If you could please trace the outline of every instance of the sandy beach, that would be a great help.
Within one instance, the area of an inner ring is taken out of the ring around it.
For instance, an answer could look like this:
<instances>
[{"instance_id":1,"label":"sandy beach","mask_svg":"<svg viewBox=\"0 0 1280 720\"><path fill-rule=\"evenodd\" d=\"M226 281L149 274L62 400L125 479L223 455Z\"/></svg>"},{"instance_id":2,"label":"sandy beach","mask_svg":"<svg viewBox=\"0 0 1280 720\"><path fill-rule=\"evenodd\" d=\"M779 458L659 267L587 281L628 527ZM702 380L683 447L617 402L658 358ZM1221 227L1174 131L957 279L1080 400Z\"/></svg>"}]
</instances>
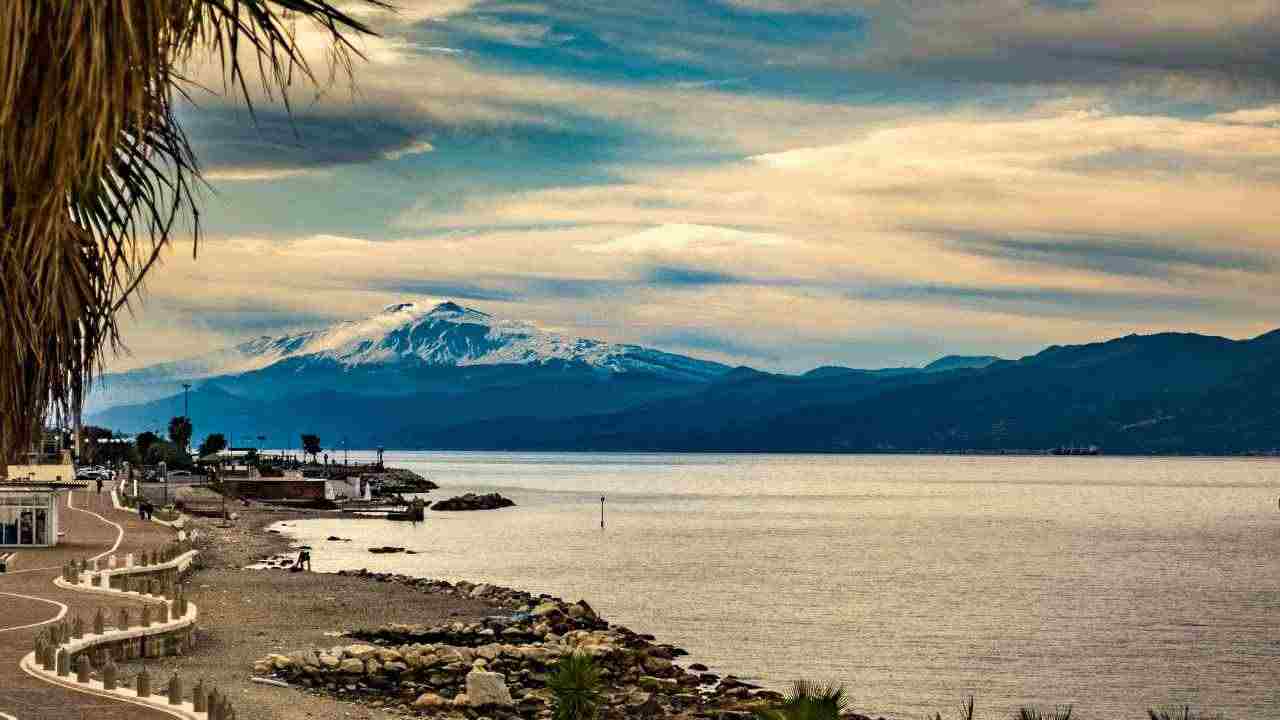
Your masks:
<instances>
[{"instance_id":1,"label":"sandy beach","mask_svg":"<svg viewBox=\"0 0 1280 720\"><path fill-rule=\"evenodd\" d=\"M235 525L225 529L215 520L193 518L188 522L201 552L196 569L187 580L188 595L202 610L196 649L190 656L148 661L148 670L165 678L174 670L189 678L203 678L231 694L238 708L253 709L254 716L268 720L298 720L304 718L336 718L375 719L399 717L373 706L342 702L320 694L250 682L254 660L264 655L337 642L335 633L393 623L428 623L478 619L494 609L484 603L450 596L421 593L405 587L330 574L248 570L244 566L289 549L286 540L265 530L269 524L306 514L240 507ZM121 669L126 676L136 673L138 664Z\"/></svg>"}]
</instances>

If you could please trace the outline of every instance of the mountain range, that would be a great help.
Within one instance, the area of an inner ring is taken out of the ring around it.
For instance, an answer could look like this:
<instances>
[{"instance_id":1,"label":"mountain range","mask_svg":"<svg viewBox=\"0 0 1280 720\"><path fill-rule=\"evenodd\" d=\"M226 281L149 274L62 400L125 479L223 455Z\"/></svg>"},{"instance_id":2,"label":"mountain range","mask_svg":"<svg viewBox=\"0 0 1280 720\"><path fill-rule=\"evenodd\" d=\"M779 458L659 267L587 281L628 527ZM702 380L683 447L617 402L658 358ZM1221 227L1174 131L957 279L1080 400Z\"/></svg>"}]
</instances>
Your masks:
<instances>
[{"instance_id":1,"label":"mountain range","mask_svg":"<svg viewBox=\"0 0 1280 720\"><path fill-rule=\"evenodd\" d=\"M1086 345L1054 346L1018 360L951 355L919 368L863 369L824 366L800 375L769 373L639 347L577 338L446 302L435 306L397 303L366 319L294 335L258 338L218 353L104 376L87 402L87 422L129 432L156 429L183 412L183 384L191 384L190 406L197 437L223 431L235 442L293 447L301 433L318 433L329 446L429 449L667 451L910 452L1033 450L1095 444L1110 453L1229 453L1269 451L1280 444L1280 330L1247 341L1180 333L1125 337Z\"/></svg>"}]
</instances>

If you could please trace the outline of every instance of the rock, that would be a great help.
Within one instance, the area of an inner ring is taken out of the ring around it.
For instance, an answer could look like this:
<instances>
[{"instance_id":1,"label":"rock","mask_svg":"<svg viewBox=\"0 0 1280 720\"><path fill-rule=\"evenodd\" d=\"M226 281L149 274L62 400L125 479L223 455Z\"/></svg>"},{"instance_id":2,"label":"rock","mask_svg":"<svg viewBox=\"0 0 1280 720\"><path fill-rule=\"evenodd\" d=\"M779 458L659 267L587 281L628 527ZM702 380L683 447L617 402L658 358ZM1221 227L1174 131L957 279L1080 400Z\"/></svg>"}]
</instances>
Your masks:
<instances>
[{"instance_id":1,"label":"rock","mask_svg":"<svg viewBox=\"0 0 1280 720\"><path fill-rule=\"evenodd\" d=\"M329 653L318 653L318 665L323 668L332 670L338 668L341 662L341 658Z\"/></svg>"},{"instance_id":2,"label":"rock","mask_svg":"<svg viewBox=\"0 0 1280 720\"><path fill-rule=\"evenodd\" d=\"M513 705L513 701L502 674L480 670L472 670L466 677L466 692L470 705L474 707L483 707L493 705L506 707Z\"/></svg>"},{"instance_id":3,"label":"rock","mask_svg":"<svg viewBox=\"0 0 1280 720\"><path fill-rule=\"evenodd\" d=\"M690 671L699 672L705 672L709 669L706 665L699 663L693 663L688 666Z\"/></svg>"},{"instance_id":4,"label":"rock","mask_svg":"<svg viewBox=\"0 0 1280 720\"><path fill-rule=\"evenodd\" d=\"M669 672L673 666L670 660L652 655L648 655L643 660L642 665L647 672L651 674L657 674Z\"/></svg>"},{"instance_id":5,"label":"rock","mask_svg":"<svg viewBox=\"0 0 1280 720\"><path fill-rule=\"evenodd\" d=\"M515 502L495 492L483 495L478 495L474 493L467 493L461 496L439 501L430 506L432 511L467 511L506 508L514 506Z\"/></svg>"},{"instance_id":6,"label":"rock","mask_svg":"<svg viewBox=\"0 0 1280 720\"><path fill-rule=\"evenodd\" d=\"M348 658L341 661L338 670L343 673L354 674L363 674L365 670L365 665L362 660L355 658Z\"/></svg>"},{"instance_id":7,"label":"rock","mask_svg":"<svg viewBox=\"0 0 1280 720\"><path fill-rule=\"evenodd\" d=\"M343 648L342 653L344 657L354 658L364 660L370 657L377 655L379 651L378 647L365 644L355 644Z\"/></svg>"},{"instance_id":8,"label":"rock","mask_svg":"<svg viewBox=\"0 0 1280 720\"><path fill-rule=\"evenodd\" d=\"M405 548L393 546L384 546L380 547L376 547L368 548L368 552L375 554L388 554L403 553L405 552Z\"/></svg>"},{"instance_id":9,"label":"rock","mask_svg":"<svg viewBox=\"0 0 1280 720\"><path fill-rule=\"evenodd\" d=\"M626 717L651 717L660 713L661 709L654 694L649 692L639 691L634 691L625 698Z\"/></svg>"},{"instance_id":10,"label":"rock","mask_svg":"<svg viewBox=\"0 0 1280 720\"><path fill-rule=\"evenodd\" d=\"M546 602L538 605L531 611L531 615L538 617L546 617L561 614L560 606L556 603L552 602Z\"/></svg>"},{"instance_id":11,"label":"rock","mask_svg":"<svg viewBox=\"0 0 1280 720\"><path fill-rule=\"evenodd\" d=\"M449 704L449 701L435 693L427 692L418 696L411 706L417 709L434 709L443 707Z\"/></svg>"},{"instance_id":12,"label":"rock","mask_svg":"<svg viewBox=\"0 0 1280 720\"><path fill-rule=\"evenodd\" d=\"M678 689L678 683L674 680L645 675L641 675L638 680L638 684L642 687L650 690L661 691L670 691Z\"/></svg>"},{"instance_id":13,"label":"rock","mask_svg":"<svg viewBox=\"0 0 1280 720\"><path fill-rule=\"evenodd\" d=\"M503 646L495 643L491 643L475 648L475 654L486 661L491 661L497 659L502 652Z\"/></svg>"}]
</instances>

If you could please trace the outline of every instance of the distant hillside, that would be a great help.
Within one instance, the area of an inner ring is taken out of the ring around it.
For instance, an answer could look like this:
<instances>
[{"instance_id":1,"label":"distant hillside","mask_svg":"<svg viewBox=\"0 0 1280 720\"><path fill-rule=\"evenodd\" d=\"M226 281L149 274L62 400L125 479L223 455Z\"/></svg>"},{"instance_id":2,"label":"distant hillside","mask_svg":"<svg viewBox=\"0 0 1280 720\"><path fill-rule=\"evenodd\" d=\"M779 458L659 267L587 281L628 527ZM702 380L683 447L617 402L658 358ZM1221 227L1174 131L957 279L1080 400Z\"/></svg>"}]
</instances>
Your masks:
<instances>
[{"instance_id":1,"label":"distant hillside","mask_svg":"<svg viewBox=\"0 0 1280 720\"><path fill-rule=\"evenodd\" d=\"M1280 449L1280 332L1247 341L1189 335L1132 336L1103 343L1050 349L1018 361L998 361L985 367L887 375L827 372L801 377L766 376L720 381L698 392L615 413L535 423L519 415L463 425L417 439L423 446L486 449L500 448L622 450L844 452L1041 450L1063 446L1097 445L1112 453L1234 453Z\"/></svg>"},{"instance_id":2,"label":"distant hillside","mask_svg":"<svg viewBox=\"0 0 1280 720\"><path fill-rule=\"evenodd\" d=\"M923 370L927 372L939 372L960 369L979 369L987 367L1003 359L993 356L958 356L954 355L941 358L925 366Z\"/></svg>"},{"instance_id":3,"label":"distant hillside","mask_svg":"<svg viewBox=\"0 0 1280 720\"><path fill-rule=\"evenodd\" d=\"M1110 453L1232 453L1280 448L1280 331L1243 341L1189 334L1135 335L1099 343L1052 347L1016 361L987 356L947 356L922 368L861 369L824 366L798 376L728 366L646 348L568 337L445 302L435 307L398 304L364 320L279 338L261 338L213 355L106 377L88 421L127 431L161 428L181 407L181 383L192 382L191 405L197 438L210 431L245 437L266 436L268 445L294 445L302 432L315 432L334 445L345 438L350 446L438 449L865 452L1042 450L1062 446L1098 445Z\"/></svg>"}]
</instances>

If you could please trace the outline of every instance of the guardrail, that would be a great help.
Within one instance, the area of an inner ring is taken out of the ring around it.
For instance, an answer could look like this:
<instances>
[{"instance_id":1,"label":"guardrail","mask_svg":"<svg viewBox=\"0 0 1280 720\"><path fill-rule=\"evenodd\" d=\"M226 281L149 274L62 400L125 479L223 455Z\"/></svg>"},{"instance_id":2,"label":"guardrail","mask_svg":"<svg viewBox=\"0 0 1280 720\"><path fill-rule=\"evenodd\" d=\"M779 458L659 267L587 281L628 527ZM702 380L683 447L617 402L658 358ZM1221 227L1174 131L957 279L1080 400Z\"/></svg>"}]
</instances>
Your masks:
<instances>
[{"instance_id":1,"label":"guardrail","mask_svg":"<svg viewBox=\"0 0 1280 720\"><path fill-rule=\"evenodd\" d=\"M78 560L67 563L54 583L61 588L139 601L142 605L135 613L123 607L113 614L100 609L88 623L80 616L53 624L36 635L33 651L22 658L20 667L30 675L74 691L151 708L185 720L235 720L236 713L227 696L201 680L188 692L183 678L175 672L162 686L144 666L135 677L132 687L122 687L116 662L182 653L193 646L193 631L199 616L197 606L188 600L179 579L198 553L180 543L147 553Z\"/></svg>"}]
</instances>

